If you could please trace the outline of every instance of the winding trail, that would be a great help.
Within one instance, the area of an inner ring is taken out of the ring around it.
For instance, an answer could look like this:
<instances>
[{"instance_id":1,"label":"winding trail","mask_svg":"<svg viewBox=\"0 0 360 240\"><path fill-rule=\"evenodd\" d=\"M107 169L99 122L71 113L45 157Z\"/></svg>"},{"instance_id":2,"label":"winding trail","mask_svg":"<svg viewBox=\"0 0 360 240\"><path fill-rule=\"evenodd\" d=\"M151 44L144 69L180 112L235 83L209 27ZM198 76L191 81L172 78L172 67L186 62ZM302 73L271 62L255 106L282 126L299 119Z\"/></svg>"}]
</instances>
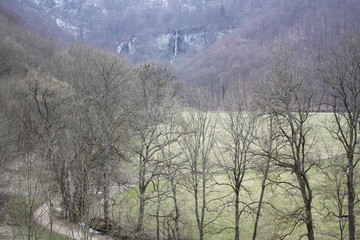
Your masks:
<instances>
[{"instance_id":1,"label":"winding trail","mask_svg":"<svg viewBox=\"0 0 360 240\"><path fill-rule=\"evenodd\" d=\"M70 239L79 240L114 240L109 236L103 236L92 233L90 233L87 229L83 228L77 224L67 222L63 220L58 219L54 216L51 223L50 211L48 203L45 202L38 208L36 210L33 214L33 219L40 225L46 228L51 231L55 232L64 236ZM117 186L112 186L110 189L110 197L112 197L116 194L123 190ZM55 207L60 205L59 201L55 201Z\"/></svg>"},{"instance_id":2,"label":"winding trail","mask_svg":"<svg viewBox=\"0 0 360 240\"><path fill-rule=\"evenodd\" d=\"M44 203L33 213L33 217L36 222L40 225L52 231L62 235L70 239L79 240L111 240L112 238L105 236L101 236L91 233L85 229L76 224L57 219L56 217L53 217L51 224L50 210L48 204Z\"/></svg>"}]
</instances>

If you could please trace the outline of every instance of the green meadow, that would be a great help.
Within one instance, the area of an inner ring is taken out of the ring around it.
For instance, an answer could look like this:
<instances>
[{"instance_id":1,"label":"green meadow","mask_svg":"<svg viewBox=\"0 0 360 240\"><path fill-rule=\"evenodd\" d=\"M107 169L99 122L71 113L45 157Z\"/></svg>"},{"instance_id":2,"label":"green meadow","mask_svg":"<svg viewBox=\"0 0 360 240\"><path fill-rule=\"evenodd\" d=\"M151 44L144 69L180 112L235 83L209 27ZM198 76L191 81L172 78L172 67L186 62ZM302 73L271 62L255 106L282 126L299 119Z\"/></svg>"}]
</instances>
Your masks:
<instances>
[{"instance_id":1,"label":"green meadow","mask_svg":"<svg viewBox=\"0 0 360 240\"><path fill-rule=\"evenodd\" d=\"M316 239L324 240L339 239L339 218L336 218L338 202L333 196L337 194L342 194L343 206L346 211L346 177L339 167L345 164L345 159L340 157L336 158L333 156L341 154L341 147L337 141L332 138L325 126L332 125L331 114L326 113L312 114L308 123L310 127L309 138L309 162L312 166L308 174L313 193L313 207L312 212L314 220ZM285 239L300 239L307 231L302 221L301 209L303 205L300 192L292 187L297 185L295 174L278 166L271 165L262 210L259 223L257 239L278 239L282 236L289 234ZM208 224L205 229L205 239L214 240L222 239L226 240L234 238L234 195L231 188L227 185L229 181L227 175L219 169L214 168L209 183L212 187L206 190L206 197L209 204L205 213L205 220ZM240 218L240 229L241 239L252 239L255 219L261 188L262 173L250 167L246 171L245 177L241 191L240 205L242 212ZM157 210L159 210L160 229L165 232L171 222L170 216L173 212L173 201L169 196L170 184L164 178L160 178L157 187L162 190L160 196L156 190L155 185L150 185L146 193L148 198L146 208L145 228L149 230L155 231ZM182 236L192 239L198 239L197 225L194 211L195 207L193 195L187 190L188 184L180 175L178 179L177 195L180 209L182 228ZM137 187L135 186L118 193L114 200L113 210L114 218L121 221L135 224L137 220L138 202ZM227 136L221 128L221 124L217 123L217 134L223 138ZM224 117L224 113L213 113L213 120L218 121ZM212 161L217 162L216 154L212 154ZM256 157L252 157L249 161L259 161ZM258 130L259 134L263 131L261 125ZM343 234L346 234L346 226Z\"/></svg>"}]
</instances>

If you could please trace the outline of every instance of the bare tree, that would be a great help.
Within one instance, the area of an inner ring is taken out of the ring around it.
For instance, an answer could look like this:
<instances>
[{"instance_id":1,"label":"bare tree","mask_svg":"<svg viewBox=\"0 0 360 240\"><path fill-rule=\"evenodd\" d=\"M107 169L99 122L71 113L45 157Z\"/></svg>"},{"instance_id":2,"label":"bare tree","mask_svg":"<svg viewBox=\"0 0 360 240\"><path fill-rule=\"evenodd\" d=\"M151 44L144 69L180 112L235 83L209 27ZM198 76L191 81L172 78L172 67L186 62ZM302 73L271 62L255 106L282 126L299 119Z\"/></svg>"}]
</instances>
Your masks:
<instances>
[{"instance_id":1,"label":"bare tree","mask_svg":"<svg viewBox=\"0 0 360 240\"><path fill-rule=\"evenodd\" d=\"M323 199L321 204L323 209L324 214L324 218L331 220L336 220L338 227L338 234L337 239L342 240L346 240L346 229L348 221L346 214L347 210L347 190L345 187L347 179L346 171L347 165L347 161L341 157L332 157L326 160L322 169L323 175L325 176L324 180L320 186L320 193Z\"/></svg>"},{"instance_id":2,"label":"bare tree","mask_svg":"<svg viewBox=\"0 0 360 240\"><path fill-rule=\"evenodd\" d=\"M327 127L333 138L340 142L342 146L344 154L348 162L347 167L348 223L349 240L355 240L356 233L355 210L355 200L354 174L357 163L357 154L359 143L358 139L359 135L360 107L360 39L359 35L352 35L348 34L343 38L338 47L332 54L325 63L323 63L319 70L325 86L325 92L327 101L326 104L330 107L333 114L333 121L331 125Z\"/></svg>"},{"instance_id":3,"label":"bare tree","mask_svg":"<svg viewBox=\"0 0 360 240\"><path fill-rule=\"evenodd\" d=\"M48 64L49 69L57 78L62 80L70 85L72 93L68 101L66 120L66 151L62 152L62 157L69 160L66 166L69 190L68 196L70 209L68 210L69 220L89 224L91 216L90 209L90 204L95 201L95 196L100 196L93 193L95 189L99 189L99 181L98 181L100 169L98 160L102 152L101 143L101 139L98 132L97 124L94 120L93 113L90 108L91 104L84 92L83 86L86 81L90 81L91 75L94 70L90 64L91 58L90 50L82 46L71 46L73 47L61 49L54 55L52 61Z\"/></svg>"},{"instance_id":4,"label":"bare tree","mask_svg":"<svg viewBox=\"0 0 360 240\"><path fill-rule=\"evenodd\" d=\"M65 127L66 135L62 145L66 150L61 152L62 159L66 159L66 163L61 165L65 186L61 187L61 191L66 190L67 214L69 220L83 222L88 225L91 218L100 214L89 213L90 205L98 201L102 203L102 208L104 226L109 225L110 219L110 189L111 185L110 178L111 170L114 165L118 166L117 160L123 156L120 146L123 139L126 119L132 108L132 85L133 73L130 65L116 56L99 49L93 49L79 45L75 45L57 52L49 66L57 78L62 80L62 83L68 86L67 91L71 95L68 100L68 111L60 119Z\"/></svg>"},{"instance_id":5,"label":"bare tree","mask_svg":"<svg viewBox=\"0 0 360 240\"><path fill-rule=\"evenodd\" d=\"M72 113L68 118L68 127L71 132L71 137L68 139L69 143L68 153L64 155L70 159L69 170L71 175L72 195L72 211L73 221L88 224L90 223L92 217L96 216L90 208L95 206L97 202L98 193L94 190L98 188L97 179L99 169L97 161L102 151L99 147L100 144L98 139L94 136L95 127L91 120L90 120L83 103L79 99L73 98L74 102L74 106L69 106ZM97 210L95 214L99 214Z\"/></svg>"},{"instance_id":6,"label":"bare tree","mask_svg":"<svg viewBox=\"0 0 360 240\"><path fill-rule=\"evenodd\" d=\"M200 96L198 100L199 110L189 110L184 117L184 121L183 125L185 133L181 138L180 143L183 151L184 165L183 173L184 177L184 187L191 195L193 199L195 207L194 210L199 238L199 239L203 240L208 231L206 231L207 227L217 219L221 215L216 213L216 209L212 210L210 205L217 200L210 195L214 192L213 188L216 184L212 175L213 168L215 164L215 156L213 151L215 147L215 136L216 124L214 116L209 112L209 102L205 102L209 99L204 96ZM210 218L206 215L211 211L215 213L215 217Z\"/></svg>"},{"instance_id":7,"label":"bare tree","mask_svg":"<svg viewBox=\"0 0 360 240\"><path fill-rule=\"evenodd\" d=\"M257 91L258 97L258 103L262 106L263 110L266 114L273 115L280 132L279 141L284 142L284 147L275 155L271 156L273 163L295 174L296 184L289 182L283 182L283 183L300 192L303 204L298 213L297 222L305 224L307 229L306 237L310 240L314 240L314 227L312 209L313 195L313 191L310 184L308 173L313 165L311 161L311 151L313 144L313 138L310 134L311 125L308 124L311 117L311 111L316 108L313 105L314 95L313 91L310 87L308 74L304 73L302 69L298 68L287 51L282 49L274 54L270 68L266 77L266 82L263 82ZM292 226L296 227L297 223Z\"/></svg>"},{"instance_id":8,"label":"bare tree","mask_svg":"<svg viewBox=\"0 0 360 240\"><path fill-rule=\"evenodd\" d=\"M69 193L64 188L67 179L63 177L66 173L62 167L66 159L61 158L62 142L64 139L63 111L66 98L62 91L59 91L59 87L66 89L67 85L61 85L63 84L37 68L28 69L28 74L24 84L17 90L22 94L18 97L20 99L15 107L18 120L18 125L16 130L17 136L18 156L20 161L18 166L19 194L19 199L23 199L22 204L24 208L23 217L25 218L26 234L22 233L24 239L40 238L44 230L39 226L35 222L32 215L36 208L38 201L45 201L51 210L54 203L55 190L57 186L61 191L62 203L66 213L70 212L70 208L66 193ZM53 217L51 212L49 212L50 220L50 228L52 229ZM50 231L49 239L54 239L54 234Z\"/></svg>"},{"instance_id":9,"label":"bare tree","mask_svg":"<svg viewBox=\"0 0 360 240\"><path fill-rule=\"evenodd\" d=\"M269 183L268 179L273 155L276 155L277 148L281 148L276 142L277 133L275 132L276 128L274 125L274 115L262 115L264 116L259 116L260 120L260 124L262 131L261 137L259 133L256 137L255 142L257 150L255 150L255 155L260 156L259 162L255 163L255 169L262 174L261 186L261 190L256 214L252 239L255 240L258 235L258 229L260 221L261 214L264 202L265 191Z\"/></svg>"},{"instance_id":10,"label":"bare tree","mask_svg":"<svg viewBox=\"0 0 360 240\"><path fill-rule=\"evenodd\" d=\"M172 143L165 147L161 149L162 160L164 165L163 170L163 175L167 182L169 182L170 188L170 193L168 197L172 199L173 205L173 214L171 214L170 219L167 224L168 228L168 236L171 232L171 237L176 240L181 239L181 233L180 206L178 194L178 189L181 173L183 162L181 159L182 151L178 146L180 138L184 133L180 126L181 116L176 116L176 118L173 118L167 125L168 130L166 131L170 134L166 135L167 141L171 141ZM171 224L173 221L173 225Z\"/></svg>"},{"instance_id":11,"label":"bare tree","mask_svg":"<svg viewBox=\"0 0 360 240\"><path fill-rule=\"evenodd\" d=\"M175 114L169 117L167 123L163 125L164 141L169 143L160 147L160 151L157 157L158 159L156 163L158 169L157 174L152 181L153 190L155 196L150 199L156 206L155 214L149 214L156 218L156 231L157 239L161 239L165 236L170 239L181 239L182 234L181 231L182 223L180 217L180 208L181 204L179 198L179 186L181 179L181 173L183 162L181 158L182 152L181 148L179 148L179 140L183 133L180 123L182 118L180 114Z\"/></svg>"},{"instance_id":12,"label":"bare tree","mask_svg":"<svg viewBox=\"0 0 360 240\"><path fill-rule=\"evenodd\" d=\"M44 232L41 226L36 223L33 218L33 212L36 210L38 201L45 200L44 193L49 189L44 189L41 183L42 181L39 169L47 169L36 157L38 155L33 153L36 144L31 143L31 141L40 141L37 137L21 129L20 133L18 136L18 163L15 168L16 175L13 179L12 183L12 194L14 194L16 200L11 202L11 208L10 215L14 225L15 226L13 231L15 236L19 239L27 240L34 239L39 239L43 236ZM49 239L53 239L53 234L50 234ZM17 226L22 225L22 228Z\"/></svg>"},{"instance_id":13,"label":"bare tree","mask_svg":"<svg viewBox=\"0 0 360 240\"><path fill-rule=\"evenodd\" d=\"M71 94L70 86L64 82L58 80L54 78L49 74L43 71L38 67L28 68L27 78L21 89L18 89L22 96L22 103L17 106L18 110L17 115L20 122L20 129L30 135L37 139L37 144L33 146L37 157L42 158L46 165L44 169L43 176L47 182L46 187L51 189L56 185L59 187L61 194L65 217L70 219L71 206L70 193L70 188L68 180L68 168L67 170L68 159L62 157L62 153L65 141L65 119L64 108L69 95ZM52 201L54 196L49 194L47 200L49 205L53 205ZM55 183L52 179L56 179Z\"/></svg>"},{"instance_id":14,"label":"bare tree","mask_svg":"<svg viewBox=\"0 0 360 240\"><path fill-rule=\"evenodd\" d=\"M137 69L138 81L138 113L132 118L132 128L134 132L134 142L131 148L138 159L138 178L139 200L139 211L136 229L138 231L143 230L143 226L145 211L145 206L147 201L146 190L154 177L160 174L158 166L161 154L161 150L176 140L167 138L168 134L166 125L176 112L176 97L178 93L178 84L175 82L176 78L168 66L160 63L145 63Z\"/></svg>"},{"instance_id":15,"label":"bare tree","mask_svg":"<svg viewBox=\"0 0 360 240\"><path fill-rule=\"evenodd\" d=\"M226 174L228 179L228 183L234 195L234 205L235 209L234 216L234 240L240 240L240 219L241 215L248 206L247 204L241 209L241 197L240 192L246 190L244 186L245 179L245 175L250 166L252 155L251 151L253 146L258 126L257 118L255 113L250 111L246 111L246 107L244 99L242 99L239 93L240 89L234 88L233 94L228 97L224 115L220 115L220 122L222 127L225 131L225 135L220 139L223 139L220 147L222 154L218 165Z\"/></svg>"},{"instance_id":16,"label":"bare tree","mask_svg":"<svg viewBox=\"0 0 360 240\"><path fill-rule=\"evenodd\" d=\"M73 69L73 74L68 77L74 77L73 82L81 91L84 105L87 115L92 120L86 122L92 125L89 129L93 129L92 137L97 145L97 150L89 150L93 152L88 156L98 164L101 175L97 175L99 178L99 186L102 190L101 193L103 200L103 214L105 223L108 223L110 219L110 175L112 164L115 160L124 156L119 148L123 128L128 114L132 108L130 101L131 97L131 82L134 76L130 67L128 64L114 55L98 49L76 48L73 51L73 57L79 61L78 69ZM83 70L82 74L79 70Z\"/></svg>"}]
</instances>

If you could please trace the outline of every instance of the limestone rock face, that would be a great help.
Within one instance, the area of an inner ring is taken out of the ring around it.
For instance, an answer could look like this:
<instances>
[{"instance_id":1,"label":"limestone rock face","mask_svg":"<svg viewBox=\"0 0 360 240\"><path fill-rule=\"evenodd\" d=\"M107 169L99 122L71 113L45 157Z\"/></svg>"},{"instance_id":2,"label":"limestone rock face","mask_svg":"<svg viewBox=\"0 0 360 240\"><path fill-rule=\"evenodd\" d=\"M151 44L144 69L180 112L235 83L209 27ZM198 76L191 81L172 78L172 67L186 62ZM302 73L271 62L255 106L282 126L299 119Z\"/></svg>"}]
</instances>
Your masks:
<instances>
[{"instance_id":1,"label":"limestone rock face","mask_svg":"<svg viewBox=\"0 0 360 240\"><path fill-rule=\"evenodd\" d=\"M117 45L117 52L120 54L124 54L133 56L139 59L138 53L151 57L167 60L171 62L176 62L182 57L196 53L204 49L216 41L221 36L226 33L220 31L208 30L204 27L195 27L193 28L185 28L177 30L171 29L167 31L146 35L140 35L138 36L134 35L126 39L122 39Z\"/></svg>"},{"instance_id":2,"label":"limestone rock face","mask_svg":"<svg viewBox=\"0 0 360 240\"><path fill-rule=\"evenodd\" d=\"M217 37L227 33L231 26L224 26L223 21L213 20L224 15L223 4L229 0L110 0L16 0L23 9L30 9L49 19L61 29L77 38L86 40L119 53L128 55L136 61L157 58L174 62L186 55L190 55L202 50L215 41Z\"/></svg>"}]
</instances>

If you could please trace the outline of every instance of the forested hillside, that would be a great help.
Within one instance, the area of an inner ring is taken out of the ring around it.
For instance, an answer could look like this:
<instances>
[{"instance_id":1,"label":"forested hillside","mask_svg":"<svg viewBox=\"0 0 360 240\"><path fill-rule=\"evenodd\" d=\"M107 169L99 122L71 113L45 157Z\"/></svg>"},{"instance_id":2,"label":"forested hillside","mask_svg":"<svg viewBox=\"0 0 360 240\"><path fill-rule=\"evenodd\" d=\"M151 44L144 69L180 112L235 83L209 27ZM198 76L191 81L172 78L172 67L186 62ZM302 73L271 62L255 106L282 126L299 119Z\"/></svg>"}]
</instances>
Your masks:
<instances>
[{"instance_id":1,"label":"forested hillside","mask_svg":"<svg viewBox=\"0 0 360 240\"><path fill-rule=\"evenodd\" d=\"M104 0L71 1L33 0L11 1L5 0L0 6L0 238L19 240L105 239L158 240L276 239L297 240L359 239L359 196L360 50L360 5L354 0L313 1L257 0L209 0L203 1L181 0L108 1ZM158 53L159 47L150 39L155 39L168 53ZM125 41L113 42L119 37L130 38Z\"/></svg>"},{"instance_id":2,"label":"forested hillside","mask_svg":"<svg viewBox=\"0 0 360 240\"><path fill-rule=\"evenodd\" d=\"M4 0L4 3L20 11L27 21L36 15L44 19L47 23L57 27L72 35L113 51L128 55L132 60L141 61L148 59L159 58L169 61L180 61L184 58L192 58L194 54L203 52L216 42L218 46L224 44L237 53L236 46L228 46L233 41L241 41L242 45L250 44L247 48L252 48L252 41L257 45L268 47L272 43L281 44L285 42L290 42L302 49L314 49L318 51L323 46L323 42L334 41L344 30L356 27L359 21L358 12L359 7L356 0L343 0L320 1L296 0L292 1L284 0L279 1L249 0L234 1L230 0L193 1L189 0L151 0L127 1L89 0L85 1L75 0L70 1L58 0L37 1L33 0L12 1Z\"/></svg>"},{"instance_id":3,"label":"forested hillside","mask_svg":"<svg viewBox=\"0 0 360 240\"><path fill-rule=\"evenodd\" d=\"M318 1L302 0L269 0L244 0L240 1L224 0L198 1L185 0L129 1L109 1L103 0L89 1L35 1L31 0L15 1L5 0L4 4L20 12L32 28L40 27L39 21L34 21L33 13L39 16L55 29L59 28L69 34L93 44L116 52L136 62L152 59L159 59L172 62L179 67L181 81L187 84L203 85L209 89L220 102L224 91L231 85L231 79L241 78L246 84L257 78L256 73L262 69L270 50L282 46L293 49L297 57L307 61L321 57L346 31L352 31L359 28L359 3L355 0L322 0Z\"/></svg>"},{"instance_id":4,"label":"forested hillside","mask_svg":"<svg viewBox=\"0 0 360 240\"><path fill-rule=\"evenodd\" d=\"M181 77L186 84L207 87L218 101L222 101L224 93L232 86L232 82L241 79L245 87L258 79L259 75L267 64L267 60L273 49L284 47L290 49L298 60L306 63L315 62L328 52L344 33L348 32L359 31L360 27L360 4L355 0L339 1L341 0L320 1L294 0L296 1L279 0L281 1L251 1L255 8L247 15L233 13L237 17L235 21L237 27L228 35L211 46L205 51L188 59L179 66L183 74Z\"/></svg>"}]
</instances>

